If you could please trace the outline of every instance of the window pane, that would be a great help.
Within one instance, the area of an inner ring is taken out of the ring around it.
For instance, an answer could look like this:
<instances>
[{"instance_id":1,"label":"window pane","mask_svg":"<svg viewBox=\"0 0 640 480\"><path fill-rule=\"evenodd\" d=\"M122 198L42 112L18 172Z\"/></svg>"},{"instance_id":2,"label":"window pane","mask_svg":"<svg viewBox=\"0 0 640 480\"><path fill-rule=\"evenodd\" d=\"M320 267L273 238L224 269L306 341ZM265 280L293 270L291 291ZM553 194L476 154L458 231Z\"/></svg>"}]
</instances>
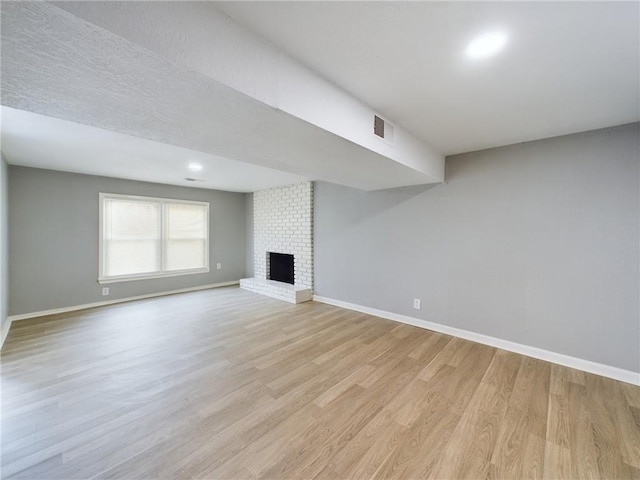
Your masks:
<instances>
[{"instance_id":1,"label":"window pane","mask_svg":"<svg viewBox=\"0 0 640 480\"><path fill-rule=\"evenodd\" d=\"M109 276L124 275L155 272L160 270L158 263L159 255L159 242L151 240L112 240L107 243L106 251L105 274Z\"/></svg>"},{"instance_id":2,"label":"window pane","mask_svg":"<svg viewBox=\"0 0 640 480\"><path fill-rule=\"evenodd\" d=\"M168 240L166 245L167 251L167 261L166 270L180 270L205 267L205 240Z\"/></svg>"},{"instance_id":3,"label":"window pane","mask_svg":"<svg viewBox=\"0 0 640 480\"><path fill-rule=\"evenodd\" d=\"M152 239L156 240L160 238L159 220L160 216L160 207L159 203L130 200L110 199L106 199L106 211L107 227L106 232L107 238L114 239Z\"/></svg>"},{"instance_id":4,"label":"window pane","mask_svg":"<svg viewBox=\"0 0 640 480\"><path fill-rule=\"evenodd\" d=\"M111 199L106 199L104 206L104 249L104 275L109 276L144 273L160 271L160 207L158 203L131 200Z\"/></svg>"},{"instance_id":5,"label":"window pane","mask_svg":"<svg viewBox=\"0 0 640 480\"><path fill-rule=\"evenodd\" d=\"M180 270L206 267L207 208L200 205L178 204L166 204L165 217L167 237L165 247L166 257L165 270Z\"/></svg>"}]
</instances>

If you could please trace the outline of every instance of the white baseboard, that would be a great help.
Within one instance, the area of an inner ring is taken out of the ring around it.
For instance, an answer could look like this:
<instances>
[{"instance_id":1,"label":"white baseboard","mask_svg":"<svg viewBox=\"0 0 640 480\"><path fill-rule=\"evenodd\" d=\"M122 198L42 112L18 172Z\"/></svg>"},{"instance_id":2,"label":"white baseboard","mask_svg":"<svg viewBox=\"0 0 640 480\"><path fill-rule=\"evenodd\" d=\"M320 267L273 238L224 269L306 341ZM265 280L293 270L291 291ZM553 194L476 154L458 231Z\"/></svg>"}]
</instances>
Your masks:
<instances>
[{"instance_id":1,"label":"white baseboard","mask_svg":"<svg viewBox=\"0 0 640 480\"><path fill-rule=\"evenodd\" d=\"M9 316L8 318L10 322L24 320L43 316L63 313L92 308L143 299L175 294L202 290L223 287L227 286L238 285L240 281L230 281L218 283L167 291L153 293L130 297L115 299L110 300L54 309Z\"/></svg>"},{"instance_id":2,"label":"white baseboard","mask_svg":"<svg viewBox=\"0 0 640 480\"><path fill-rule=\"evenodd\" d=\"M636 372L554 352L469 331L432 322L394 313L367 307L335 299L314 295L313 300L322 303L328 304L414 326L461 338L505 350L553 363L640 386L640 372Z\"/></svg>"}]
</instances>

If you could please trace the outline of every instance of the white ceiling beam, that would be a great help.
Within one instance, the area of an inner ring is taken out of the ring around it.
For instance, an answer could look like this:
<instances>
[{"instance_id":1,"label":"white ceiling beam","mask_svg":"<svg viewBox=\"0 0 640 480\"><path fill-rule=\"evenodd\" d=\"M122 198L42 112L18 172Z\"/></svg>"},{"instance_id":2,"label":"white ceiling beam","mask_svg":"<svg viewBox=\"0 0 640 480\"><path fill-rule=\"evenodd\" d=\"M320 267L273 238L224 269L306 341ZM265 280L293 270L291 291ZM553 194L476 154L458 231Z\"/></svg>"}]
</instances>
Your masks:
<instances>
[{"instance_id":1,"label":"white ceiling beam","mask_svg":"<svg viewBox=\"0 0 640 480\"><path fill-rule=\"evenodd\" d=\"M445 158L397 126L393 145L372 135L374 111L202 2L171 3L137 2L116 3L88 2L77 3L93 12L68 12L50 4L33 2L5 2L2 6L2 63L3 105L286 171L313 179L321 179L369 190L443 181Z\"/></svg>"}]
</instances>

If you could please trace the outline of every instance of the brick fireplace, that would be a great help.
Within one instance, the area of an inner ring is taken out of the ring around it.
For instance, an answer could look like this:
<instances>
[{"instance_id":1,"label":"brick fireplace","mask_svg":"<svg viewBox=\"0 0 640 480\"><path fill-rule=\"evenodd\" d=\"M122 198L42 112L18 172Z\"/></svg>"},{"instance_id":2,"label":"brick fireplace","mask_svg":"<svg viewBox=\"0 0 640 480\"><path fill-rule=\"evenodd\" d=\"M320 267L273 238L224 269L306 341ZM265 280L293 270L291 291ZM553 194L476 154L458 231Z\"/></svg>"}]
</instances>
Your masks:
<instances>
[{"instance_id":1,"label":"brick fireplace","mask_svg":"<svg viewBox=\"0 0 640 480\"><path fill-rule=\"evenodd\" d=\"M311 299L313 290L313 182L304 183L264 190L253 193L254 255L254 277L240 280L240 286L245 289L295 303L300 303ZM270 258L271 253L293 255L293 284L270 279Z\"/></svg>"}]
</instances>

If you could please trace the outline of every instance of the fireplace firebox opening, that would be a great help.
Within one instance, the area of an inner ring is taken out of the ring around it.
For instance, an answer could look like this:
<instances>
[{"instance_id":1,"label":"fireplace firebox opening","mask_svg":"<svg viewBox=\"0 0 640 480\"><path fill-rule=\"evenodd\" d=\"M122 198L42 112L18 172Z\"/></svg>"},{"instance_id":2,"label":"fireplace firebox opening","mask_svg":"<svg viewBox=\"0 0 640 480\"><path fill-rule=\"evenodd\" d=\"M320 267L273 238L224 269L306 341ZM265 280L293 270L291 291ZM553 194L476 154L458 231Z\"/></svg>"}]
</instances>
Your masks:
<instances>
[{"instance_id":1,"label":"fireplace firebox opening","mask_svg":"<svg viewBox=\"0 0 640 480\"><path fill-rule=\"evenodd\" d=\"M268 279L291 284L294 285L294 255L288 254L269 252L269 260Z\"/></svg>"}]
</instances>

